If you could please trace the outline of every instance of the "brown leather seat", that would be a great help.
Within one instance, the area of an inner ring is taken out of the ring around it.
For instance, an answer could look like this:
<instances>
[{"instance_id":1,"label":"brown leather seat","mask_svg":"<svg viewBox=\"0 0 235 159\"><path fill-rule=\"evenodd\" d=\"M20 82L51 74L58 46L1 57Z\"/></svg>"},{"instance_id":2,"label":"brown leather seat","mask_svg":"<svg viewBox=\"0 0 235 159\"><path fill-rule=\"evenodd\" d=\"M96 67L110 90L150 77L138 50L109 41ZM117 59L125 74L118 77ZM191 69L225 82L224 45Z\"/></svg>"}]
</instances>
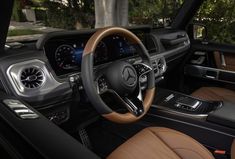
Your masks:
<instances>
[{"instance_id":1,"label":"brown leather seat","mask_svg":"<svg viewBox=\"0 0 235 159\"><path fill-rule=\"evenodd\" d=\"M108 156L108 159L214 159L211 153L203 146L195 140L188 136L177 131L171 129L158 127L151 127L143 130L138 133L123 144Z\"/></svg>"},{"instance_id":2,"label":"brown leather seat","mask_svg":"<svg viewBox=\"0 0 235 159\"><path fill-rule=\"evenodd\" d=\"M235 103L235 91L230 90L222 88L214 87L203 87L199 89L192 93L192 97L193 96L200 99L208 101L228 101L234 103Z\"/></svg>"},{"instance_id":3,"label":"brown leather seat","mask_svg":"<svg viewBox=\"0 0 235 159\"><path fill-rule=\"evenodd\" d=\"M232 144L231 153L231 159L235 159L235 138Z\"/></svg>"}]
</instances>

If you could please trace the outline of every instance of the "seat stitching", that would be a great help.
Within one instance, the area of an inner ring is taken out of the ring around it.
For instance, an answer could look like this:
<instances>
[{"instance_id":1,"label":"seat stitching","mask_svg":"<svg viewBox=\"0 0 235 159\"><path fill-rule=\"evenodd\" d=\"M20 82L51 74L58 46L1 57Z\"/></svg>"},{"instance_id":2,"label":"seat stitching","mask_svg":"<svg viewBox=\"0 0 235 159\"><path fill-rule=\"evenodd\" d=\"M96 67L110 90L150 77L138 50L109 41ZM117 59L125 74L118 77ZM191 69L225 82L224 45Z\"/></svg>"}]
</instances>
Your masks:
<instances>
[{"instance_id":1,"label":"seat stitching","mask_svg":"<svg viewBox=\"0 0 235 159\"><path fill-rule=\"evenodd\" d=\"M161 141L162 141L163 144L167 147L178 157L182 159L176 152L172 150L170 146L163 141L162 138L161 138L153 132L151 130L147 129L147 131L151 134L156 138L157 138Z\"/></svg>"},{"instance_id":2,"label":"seat stitching","mask_svg":"<svg viewBox=\"0 0 235 159\"><path fill-rule=\"evenodd\" d=\"M194 139L186 135L176 132L168 131L161 130L158 132L164 132L173 133L174 135L174 133L185 137L189 139L195 141L193 142L199 143L198 145L203 149L207 151L208 152L210 151L203 146L197 141Z\"/></svg>"},{"instance_id":3,"label":"seat stitching","mask_svg":"<svg viewBox=\"0 0 235 159\"><path fill-rule=\"evenodd\" d=\"M204 159L202 155L196 151L192 150L193 149L183 148L172 148L175 150L187 150L193 152L197 154L203 159Z\"/></svg>"},{"instance_id":4,"label":"seat stitching","mask_svg":"<svg viewBox=\"0 0 235 159\"><path fill-rule=\"evenodd\" d=\"M189 139L195 141L193 142L199 143L198 145L207 152L208 152L209 156L212 156L210 157L214 158L211 153L210 151L200 144L199 142L192 138L188 136L173 130L174 131L164 130L159 130L158 132L162 132L165 133L163 132L173 133L183 136ZM150 131L158 137L169 147L171 147L169 145L165 143L162 139L157 133L157 132L154 132L154 131L150 129Z\"/></svg>"}]
</instances>

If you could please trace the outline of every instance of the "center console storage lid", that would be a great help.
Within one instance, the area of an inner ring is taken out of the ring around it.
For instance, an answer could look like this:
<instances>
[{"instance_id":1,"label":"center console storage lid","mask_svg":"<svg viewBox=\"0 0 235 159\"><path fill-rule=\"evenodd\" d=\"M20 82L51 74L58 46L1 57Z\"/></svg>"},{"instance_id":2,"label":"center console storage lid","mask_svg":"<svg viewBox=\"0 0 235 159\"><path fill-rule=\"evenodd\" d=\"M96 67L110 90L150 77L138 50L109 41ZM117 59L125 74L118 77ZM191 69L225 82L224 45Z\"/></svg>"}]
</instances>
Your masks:
<instances>
[{"instance_id":1,"label":"center console storage lid","mask_svg":"<svg viewBox=\"0 0 235 159\"><path fill-rule=\"evenodd\" d=\"M209 114L207 118L207 121L215 123L221 125L233 128L235 128L235 104L227 102L224 102L222 107L210 113Z\"/></svg>"}]
</instances>

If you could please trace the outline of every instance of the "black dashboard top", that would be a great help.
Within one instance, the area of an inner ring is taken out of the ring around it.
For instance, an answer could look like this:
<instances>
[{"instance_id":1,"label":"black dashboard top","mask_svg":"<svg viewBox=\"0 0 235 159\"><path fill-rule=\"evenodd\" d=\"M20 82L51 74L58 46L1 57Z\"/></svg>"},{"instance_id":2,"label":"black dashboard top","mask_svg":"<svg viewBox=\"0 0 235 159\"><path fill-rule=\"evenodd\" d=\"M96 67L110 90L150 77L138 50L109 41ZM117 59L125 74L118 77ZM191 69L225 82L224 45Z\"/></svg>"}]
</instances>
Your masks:
<instances>
[{"instance_id":1,"label":"black dashboard top","mask_svg":"<svg viewBox=\"0 0 235 159\"><path fill-rule=\"evenodd\" d=\"M71 37L82 36L82 35L86 36L90 36L96 32L98 30L96 29L80 29L82 30L66 31L67 30L60 31L50 32L46 34L43 35L36 43L36 48L39 50L43 50L44 47L47 42L52 39L56 39L60 38ZM125 28L131 31L136 34L142 35L143 37L143 34L150 33L152 29L152 27L148 25L142 25L138 26L134 26L128 27Z\"/></svg>"}]
</instances>

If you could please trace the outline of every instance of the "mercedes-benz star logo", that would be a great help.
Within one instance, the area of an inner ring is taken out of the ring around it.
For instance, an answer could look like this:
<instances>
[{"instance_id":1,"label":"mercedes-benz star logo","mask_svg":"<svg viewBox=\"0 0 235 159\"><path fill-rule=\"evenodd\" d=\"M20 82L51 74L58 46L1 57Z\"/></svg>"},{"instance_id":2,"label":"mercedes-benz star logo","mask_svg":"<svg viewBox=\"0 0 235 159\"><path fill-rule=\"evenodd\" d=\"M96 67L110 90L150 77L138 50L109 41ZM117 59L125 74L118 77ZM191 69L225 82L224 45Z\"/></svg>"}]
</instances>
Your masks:
<instances>
[{"instance_id":1,"label":"mercedes-benz star logo","mask_svg":"<svg viewBox=\"0 0 235 159\"><path fill-rule=\"evenodd\" d=\"M127 84L131 86L135 84L136 80L136 76L134 71L130 66L129 68L128 66L124 68L123 72L122 76L123 74L123 78Z\"/></svg>"}]
</instances>

